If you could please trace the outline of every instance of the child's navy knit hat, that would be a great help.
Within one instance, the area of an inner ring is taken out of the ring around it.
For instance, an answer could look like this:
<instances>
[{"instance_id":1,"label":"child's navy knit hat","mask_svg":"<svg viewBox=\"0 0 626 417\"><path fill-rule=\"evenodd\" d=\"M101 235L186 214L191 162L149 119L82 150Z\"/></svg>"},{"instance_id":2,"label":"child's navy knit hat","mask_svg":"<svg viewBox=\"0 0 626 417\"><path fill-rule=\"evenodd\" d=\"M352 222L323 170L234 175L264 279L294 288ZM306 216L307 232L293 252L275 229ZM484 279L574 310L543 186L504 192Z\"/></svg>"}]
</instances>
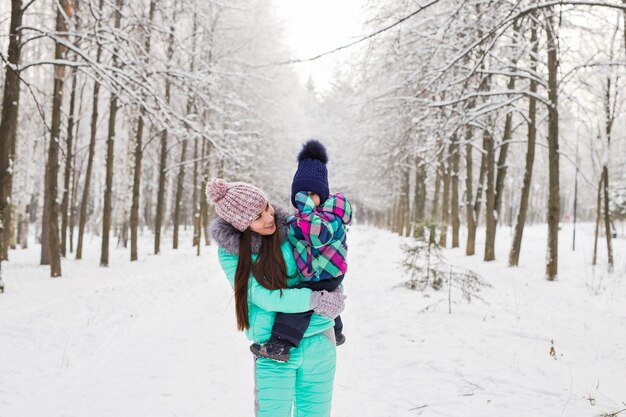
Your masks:
<instances>
[{"instance_id":1,"label":"child's navy knit hat","mask_svg":"<svg viewBox=\"0 0 626 417\"><path fill-rule=\"evenodd\" d=\"M320 204L326 201L329 195L328 176L326 165L328 160L325 147L318 140L309 140L304 145L298 156L298 167L293 179L291 193L291 201L294 207L296 207L295 196L298 192L303 191L312 192L316 194L320 197Z\"/></svg>"}]
</instances>

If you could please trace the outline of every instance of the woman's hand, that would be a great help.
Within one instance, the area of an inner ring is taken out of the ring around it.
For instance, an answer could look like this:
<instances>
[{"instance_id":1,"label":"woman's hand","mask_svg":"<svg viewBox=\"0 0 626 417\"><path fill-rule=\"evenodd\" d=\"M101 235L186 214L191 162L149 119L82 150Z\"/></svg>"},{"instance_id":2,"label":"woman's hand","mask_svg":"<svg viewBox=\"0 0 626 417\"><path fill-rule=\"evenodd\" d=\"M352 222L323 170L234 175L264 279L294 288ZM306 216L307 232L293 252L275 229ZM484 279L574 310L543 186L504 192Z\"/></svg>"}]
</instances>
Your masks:
<instances>
[{"instance_id":1,"label":"woman's hand","mask_svg":"<svg viewBox=\"0 0 626 417\"><path fill-rule=\"evenodd\" d=\"M315 292L313 294L319 294L319 301L313 309L314 313L316 314L334 319L341 314L345 307L345 303L344 301L346 297L343 293L343 288L340 286L332 292L327 291Z\"/></svg>"}]
</instances>

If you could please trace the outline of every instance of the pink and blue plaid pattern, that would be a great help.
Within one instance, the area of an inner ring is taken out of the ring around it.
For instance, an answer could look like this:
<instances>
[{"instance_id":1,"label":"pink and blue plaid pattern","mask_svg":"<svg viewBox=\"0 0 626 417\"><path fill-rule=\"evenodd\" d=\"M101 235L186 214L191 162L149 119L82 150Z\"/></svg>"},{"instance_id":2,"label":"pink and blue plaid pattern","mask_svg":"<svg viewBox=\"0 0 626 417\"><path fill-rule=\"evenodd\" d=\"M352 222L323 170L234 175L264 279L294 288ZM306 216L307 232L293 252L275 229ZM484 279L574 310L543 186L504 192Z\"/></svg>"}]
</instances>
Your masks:
<instances>
[{"instance_id":1,"label":"pink and blue plaid pattern","mask_svg":"<svg viewBox=\"0 0 626 417\"><path fill-rule=\"evenodd\" d=\"M340 193L329 196L327 200L317 208L307 192L298 192L295 197L297 213L289 217L289 239L294 247L294 253L297 265L301 272L303 281L316 281L334 278L344 275L347 270L347 248L345 230L344 226L351 222L352 212L351 205L347 199Z\"/></svg>"}]
</instances>

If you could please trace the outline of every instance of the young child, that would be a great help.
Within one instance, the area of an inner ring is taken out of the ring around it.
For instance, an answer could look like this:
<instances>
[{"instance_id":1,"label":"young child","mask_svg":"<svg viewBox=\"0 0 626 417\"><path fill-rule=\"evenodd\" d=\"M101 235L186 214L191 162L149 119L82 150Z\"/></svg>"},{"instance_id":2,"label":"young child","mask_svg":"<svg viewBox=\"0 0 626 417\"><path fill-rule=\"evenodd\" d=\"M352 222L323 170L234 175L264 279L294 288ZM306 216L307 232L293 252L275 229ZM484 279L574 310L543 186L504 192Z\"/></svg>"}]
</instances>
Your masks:
<instances>
[{"instance_id":1,"label":"young child","mask_svg":"<svg viewBox=\"0 0 626 417\"><path fill-rule=\"evenodd\" d=\"M347 251L345 228L351 221L352 211L349 201L340 193L329 195L328 179L326 164L328 159L325 148L319 141L309 140L298 155L298 168L293 178L291 197L292 203L297 210L289 219L289 239L293 246L296 262L301 273L301 283L295 288L307 288L317 291L333 291L341 284L347 269L346 255ZM250 349L254 353L259 356L287 363L290 356L290 348L298 346L308 326L313 312L295 314L277 313L269 341L263 344L253 344ZM334 327L337 347L345 342L341 318L337 316Z\"/></svg>"}]
</instances>

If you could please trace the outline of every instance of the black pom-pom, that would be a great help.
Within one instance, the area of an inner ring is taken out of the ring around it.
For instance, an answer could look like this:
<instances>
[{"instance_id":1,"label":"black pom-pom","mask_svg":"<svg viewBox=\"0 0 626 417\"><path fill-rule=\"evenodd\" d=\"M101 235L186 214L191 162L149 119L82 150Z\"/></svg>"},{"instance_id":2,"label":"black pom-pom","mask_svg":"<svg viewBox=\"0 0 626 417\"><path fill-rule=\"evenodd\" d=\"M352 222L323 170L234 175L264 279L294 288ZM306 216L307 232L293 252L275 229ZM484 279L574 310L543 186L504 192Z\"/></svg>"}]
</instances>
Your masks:
<instances>
[{"instance_id":1,"label":"black pom-pom","mask_svg":"<svg viewBox=\"0 0 626 417\"><path fill-rule=\"evenodd\" d=\"M316 140L309 140L304 144L302 149L298 155L298 163L305 159L314 159L318 160L324 164L326 164L328 160L326 149L323 144Z\"/></svg>"}]
</instances>

